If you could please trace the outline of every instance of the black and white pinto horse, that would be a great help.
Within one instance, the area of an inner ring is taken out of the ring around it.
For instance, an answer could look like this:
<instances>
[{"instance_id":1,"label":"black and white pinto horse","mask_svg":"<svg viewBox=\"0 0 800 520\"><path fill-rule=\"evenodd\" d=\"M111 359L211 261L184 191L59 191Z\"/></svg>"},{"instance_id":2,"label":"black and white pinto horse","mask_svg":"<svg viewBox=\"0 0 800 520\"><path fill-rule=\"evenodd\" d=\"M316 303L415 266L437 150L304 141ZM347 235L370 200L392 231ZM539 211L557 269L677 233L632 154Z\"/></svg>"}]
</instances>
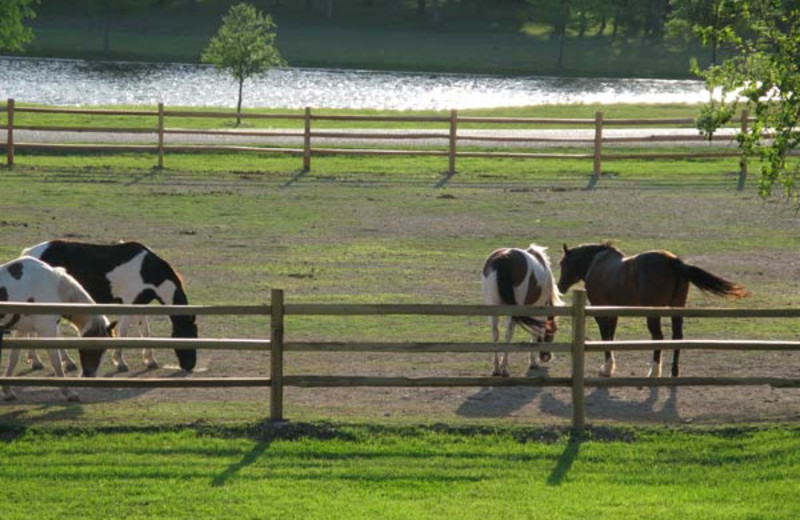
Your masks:
<instances>
[{"instance_id":1,"label":"black and white pinto horse","mask_svg":"<svg viewBox=\"0 0 800 520\"><path fill-rule=\"evenodd\" d=\"M187 305L188 301L181 278L171 265L145 246L136 242L124 242L113 244L99 244L60 240L44 242L24 250L23 254L38 258L52 266L62 267L80 282L97 303L148 304L155 300L162 304ZM171 315L172 338L198 338L195 315ZM119 318L119 336L126 336L132 333L132 325L137 324L141 335L149 337L149 327L144 317L127 315ZM192 372L196 364L196 349L175 349L181 369ZM129 370L120 349L114 349L112 360L120 373ZM159 367L150 348L143 350L144 363L150 369Z\"/></svg>"},{"instance_id":2,"label":"black and white pinto horse","mask_svg":"<svg viewBox=\"0 0 800 520\"><path fill-rule=\"evenodd\" d=\"M506 248L497 249L486 259L482 273L483 298L486 304L495 305L525 305L537 307L562 305L561 295L557 288L545 248L532 243L528 249ZM552 342L556 329L555 317L540 319L529 316L509 317L506 322L505 342L510 344L516 324L529 331L536 342ZM494 365L493 376L509 377L508 352L500 354L497 350L494 355ZM489 316L493 343L497 347L499 339L498 316ZM546 362L552 358L551 353L542 351L539 356L539 361ZM539 368L536 358L532 352L530 358L530 368Z\"/></svg>"},{"instance_id":3,"label":"black and white pinto horse","mask_svg":"<svg viewBox=\"0 0 800 520\"><path fill-rule=\"evenodd\" d=\"M32 257L22 257L0 266L0 301L38 303L71 303L94 304L95 302L79 283L62 268L54 268ZM23 334L36 335L42 337L57 337L59 316L55 315L0 314L0 329L16 331ZM114 326L104 315L76 314L62 317L73 323L84 337L111 337ZM103 354L103 350L84 350L79 353L84 376L91 377L95 375ZM57 376L65 377L56 349L48 350L51 365ZM19 350L11 350L5 376L12 375L19 356ZM78 400L77 394L69 388L62 388L61 393L70 401ZM1 388L4 399L11 400L17 397L8 386Z\"/></svg>"}]
</instances>

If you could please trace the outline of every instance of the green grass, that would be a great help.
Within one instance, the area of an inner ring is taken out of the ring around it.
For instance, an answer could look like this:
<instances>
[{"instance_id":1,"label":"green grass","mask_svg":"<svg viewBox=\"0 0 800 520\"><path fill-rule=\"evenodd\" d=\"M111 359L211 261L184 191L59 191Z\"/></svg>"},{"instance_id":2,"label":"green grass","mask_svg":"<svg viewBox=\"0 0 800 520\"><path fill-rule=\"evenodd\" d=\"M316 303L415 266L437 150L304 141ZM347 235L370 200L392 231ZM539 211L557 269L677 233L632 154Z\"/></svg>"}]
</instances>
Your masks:
<instances>
[{"instance_id":1,"label":"green grass","mask_svg":"<svg viewBox=\"0 0 800 520\"><path fill-rule=\"evenodd\" d=\"M4 519L135 518L367 518L566 519L587 517L661 519L787 519L800 515L796 494L800 472L797 427L703 431L593 430L585 439L571 439L561 431L524 428L381 428L319 424L297 424L276 428L266 425L243 428L200 427L175 429L110 429L95 431L33 430L0 445L0 491Z\"/></svg>"},{"instance_id":2,"label":"green grass","mask_svg":"<svg viewBox=\"0 0 800 520\"><path fill-rule=\"evenodd\" d=\"M597 111L603 111L605 119L692 118L697 116L700 106L690 104L613 104L609 105L591 104L571 104L460 110L459 115L463 117L509 117L587 119L593 120ZM157 128L156 116L64 114L32 113L16 112L15 125L117 128ZM376 122L360 121L336 121L314 120L313 128L384 128L391 129L426 128L448 129L448 122L441 123L380 121ZM230 113L231 118L209 118L169 116L164 119L166 128L201 129L233 128L235 124L235 111L227 109L211 109L215 112ZM405 116L427 117L434 116L449 119L449 111L415 111L312 109L312 115L362 115L390 117ZM302 120L282 119L250 119L244 118L240 127L244 130L252 128L294 129L302 130ZM242 112L256 114L303 115L303 110L279 109L249 109L245 107ZM592 125L577 125L532 124L528 125L514 125L514 128L591 128ZM107 106L94 108L101 109L156 112L157 106ZM497 124L462 123L464 129L498 128ZM166 107L167 109L194 112L209 112L210 108L196 107ZM4 110L0 114L0 125L7 125L7 115ZM42 105L18 103L16 107L41 107ZM5 100L0 100L0 107L5 108ZM658 123L658 127L671 126Z\"/></svg>"}]
</instances>

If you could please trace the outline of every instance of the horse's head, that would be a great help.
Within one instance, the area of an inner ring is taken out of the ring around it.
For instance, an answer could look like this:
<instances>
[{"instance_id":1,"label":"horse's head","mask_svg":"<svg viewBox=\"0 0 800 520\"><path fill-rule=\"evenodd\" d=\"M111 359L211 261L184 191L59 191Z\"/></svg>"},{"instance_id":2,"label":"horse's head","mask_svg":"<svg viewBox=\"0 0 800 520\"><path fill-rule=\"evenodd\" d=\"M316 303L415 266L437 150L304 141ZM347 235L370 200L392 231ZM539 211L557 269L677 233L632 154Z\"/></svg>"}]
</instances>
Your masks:
<instances>
[{"instance_id":1,"label":"horse's head","mask_svg":"<svg viewBox=\"0 0 800 520\"><path fill-rule=\"evenodd\" d=\"M174 338L183 338L196 339L198 336L198 330L194 316L175 316L173 320L173 331L171 336ZM190 373L195 368L197 359L197 351L194 349L174 349L179 362L180 368Z\"/></svg>"},{"instance_id":2,"label":"horse's head","mask_svg":"<svg viewBox=\"0 0 800 520\"><path fill-rule=\"evenodd\" d=\"M545 322L545 330L543 338L543 341L547 343L552 343L554 339L556 333L558 329L555 317L549 315Z\"/></svg>"},{"instance_id":3,"label":"horse's head","mask_svg":"<svg viewBox=\"0 0 800 520\"><path fill-rule=\"evenodd\" d=\"M98 371L105 349L79 349L79 356L82 369L82 377L94 377ZM93 325L87 328L82 337L88 337L111 338L116 336L116 330L117 321L109 322L104 316L100 319L93 320Z\"/></svg>"},{"instance_id":4,"label":"horse's head","mask_svg":"<svg viewBox=\"0 0 800 520\"><path fill-rule=\"evenodd\" d=\"M559 292L563 294L573 285L582 279L586 273L581 271L581 266L580 255L577 248L569 249L566 244L563 244L563 255L560 261L560 276L557 285Z\"/></svg>"}]
</instances>

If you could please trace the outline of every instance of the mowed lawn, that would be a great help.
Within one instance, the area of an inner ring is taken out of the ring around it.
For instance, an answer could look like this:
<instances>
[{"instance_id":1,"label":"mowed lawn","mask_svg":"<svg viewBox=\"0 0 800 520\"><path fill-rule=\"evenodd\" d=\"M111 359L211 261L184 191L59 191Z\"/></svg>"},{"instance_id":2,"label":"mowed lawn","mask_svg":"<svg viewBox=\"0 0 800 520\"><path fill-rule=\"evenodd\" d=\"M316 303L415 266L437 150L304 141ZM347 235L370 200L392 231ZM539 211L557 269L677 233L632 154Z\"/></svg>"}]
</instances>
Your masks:
<instances>
[{"instance_id":1,"label":"mowed lawn","mask_svg":"<svg viewBox=\"0 0 800 520\"><path fill-rule=\"evenodd\" d=\"M591 431L586 439L570 438L560 431L519 428L449 429L445 427L386 428L299 424L276 428L260 424L249 429L189 428L168 430L38 431L3 435L14 440L0 442L0 497L3 519L211 518L224 519L411 519L420 518L509 519L572 519L576 518L645 519L791 519L800 515L797 491L800 481L799 431L796 427L748 428L701 431L602 429Z\"/></svg>"}]
</instances>

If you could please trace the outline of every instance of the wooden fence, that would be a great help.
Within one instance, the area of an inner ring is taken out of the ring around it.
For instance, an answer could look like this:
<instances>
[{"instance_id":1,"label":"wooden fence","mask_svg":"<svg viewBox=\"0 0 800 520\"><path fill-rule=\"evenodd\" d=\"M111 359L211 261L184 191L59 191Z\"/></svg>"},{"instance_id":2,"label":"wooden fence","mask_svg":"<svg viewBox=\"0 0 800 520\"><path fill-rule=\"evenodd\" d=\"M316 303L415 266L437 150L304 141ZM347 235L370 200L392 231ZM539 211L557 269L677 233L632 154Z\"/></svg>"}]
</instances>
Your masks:
<instances>
[{"instance_id":1,"label":"wooden fence","mask_svg":"<svg viewBox=\"0 0 800 520\"><path fill-rule=\"evenodd\" d=\"M588 186L593 187L600 178L604 162L623 159L674 159L736 157L740 166L738 188L743 189L747 174L746 159L738 148L685 152L616 153L608 151L607 145L646 145L706 141L706 136L656 133L651 135L615 137L604 135L604 129L609 126L631 128L667 126L695 127L693 118L631 119L606 119L603 112L597 112L594 118L577 119L505 117L461 117L457 110L451 110L449 116L360 116L315 114L310 107L299 113L269 114L241 113L243 119L289 120L297 123L298 130L207 130L172 128L166 126L166 118L201 118L234 119L239 115L230 111L206 111L167 110L161 102L155 110L116 110L50 107L17 107L13 98L9 99L5 107L0 106L0 113L6 112L6 142L0 145L5 147L7 166L14 166L16 150L70 150L153 153L157 155L157 168L163 168L166 152L248 152L296 155L302 157L302 170L310 171L313 156L343 155L432 156L447 158L447 174L456 174L457 158L566 159L591 159L593 163L592 177ZM16 113L90 115L99 118L110 116L153 117L154 125L148 128L87 127L32 125L21 125L15 122ZM15 138L14 130L142 135L155 136L152 144L123 144L18 142ZM592 139L558 138L542 136L502 136L489 133L464 132L464 125L493 125L493 129L549 126L595 129ZM302 147L278 146L169 144L165 141L181 135L236 137L256 140L283 138L302 140ZM427 131L383 131L375 132L314 129L313 123L338 121L349 125L355 123L422 123L426 125L441 125L441 130ZM407 142L436 139L446 142L445 148L421 147L415 149L379 147L344 148L314 144L319 139L347 142L352 140L385 142L392 140ZM478 142L484 147L518 144L520 148L536 143L548 146L567 146L587 149L582 153L551 153L492 151L476 148ZM740 118L733 121L741 132L747 131L748 115L744 110ZM732 144L732 136L716 136L712 140L728 145Z\"/></svg>"},{"instance_id":2,"label":"wooden fence","mask_svg":"<svg viewBox=\"0 0 800 520\"><path fill-rule=\"evenodd\" d=\"M122 348L182 348L236 350L261 350L270 352L269 377L181 378L106 378L0 377L0 385L25 386L114 388L270 387L269 418L275 421L284 421L283 387L562 387L571 389L572 427L578 430L585 428L585 388L590 387L607 387L748 386L767 385L777 388L800 388L800 378L764 377L691 377L669 378L622 377L602 378L585 376L585 353L611 349L617 351L650 351L657 345L660 349L755 350L800 351L800 341L709 340L619 341L610 342L586 341L586 318L598 316L675 316L714 318L799 318L800 309L713 309L602 307L587 306L585 291L575 291L572 306L534 309L519 306L378 304L286 304L282 290L272 290L270 305L246 306L163 306L0 303L0 313L44 313L57 314L80 311L92 313L161 315L170 314L225 315L256 315L270 318L270 339L254 339L64 338L42 339L7 338L0 344L4 349L47 348L87 348L91 349ZM285 375L282 367L286 352L370 352L419 354L449 352L466 353L495 351L493 343L418 342L414 343L373 342L294 342L285 340L285 316L363 316L396 315L454 316L521 315L554 315L572 319L572 336L569 342L543 344L513 343L506 349L511 352L526 352L542 349L569 354L571 359L571 377L391 377L307 375Z\"/></svg>"}]
</instances>

